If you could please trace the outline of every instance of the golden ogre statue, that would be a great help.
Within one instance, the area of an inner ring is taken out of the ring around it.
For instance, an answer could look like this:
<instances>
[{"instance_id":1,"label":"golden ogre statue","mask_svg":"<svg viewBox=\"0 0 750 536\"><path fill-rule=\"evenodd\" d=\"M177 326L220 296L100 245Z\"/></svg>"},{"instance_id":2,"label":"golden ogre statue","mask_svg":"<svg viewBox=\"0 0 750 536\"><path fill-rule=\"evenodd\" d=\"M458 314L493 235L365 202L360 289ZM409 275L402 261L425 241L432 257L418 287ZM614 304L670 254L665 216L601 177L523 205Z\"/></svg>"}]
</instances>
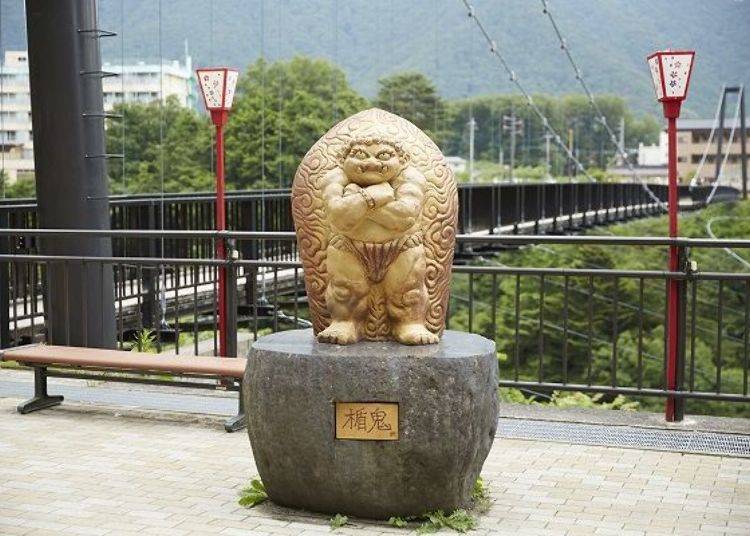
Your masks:
<instances>
[{"instance_id":1,"label":"golden ogre statue","mask_svg":"<svg viewBox=\"0 0 750 536\"><path fill-rule=\"evenodd\" d=\"M319 342L350 344L362 339L373 340L393 339L404 344L416 345L436 343L444 329L457 222L457 191L453 173L436 145L417 127L403 118L379 109L370 109L354 115L337 124L312 146L297 169L292 190L292 209L314 330Z\"/></svg>"}]
</instances>

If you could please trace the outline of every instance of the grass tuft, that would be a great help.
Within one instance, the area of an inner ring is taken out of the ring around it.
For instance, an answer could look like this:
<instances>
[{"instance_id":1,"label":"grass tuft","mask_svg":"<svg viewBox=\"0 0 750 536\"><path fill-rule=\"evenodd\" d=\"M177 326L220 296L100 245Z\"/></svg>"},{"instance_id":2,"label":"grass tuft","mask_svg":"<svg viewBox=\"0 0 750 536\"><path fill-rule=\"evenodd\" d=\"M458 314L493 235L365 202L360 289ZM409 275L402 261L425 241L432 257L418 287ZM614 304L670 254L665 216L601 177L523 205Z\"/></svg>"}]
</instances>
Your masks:
<instances>
[{"instance_id":1,"label":"grass tuft","mask_svg":"<svg viewBox=\"0 0 750 536\"><path fill-rule=\"evenodd\" d=\"M348 523L348 517L340 514L336 514L330 521L330 526L332 531L344 526Z\"/></svg>"}]
</instances>

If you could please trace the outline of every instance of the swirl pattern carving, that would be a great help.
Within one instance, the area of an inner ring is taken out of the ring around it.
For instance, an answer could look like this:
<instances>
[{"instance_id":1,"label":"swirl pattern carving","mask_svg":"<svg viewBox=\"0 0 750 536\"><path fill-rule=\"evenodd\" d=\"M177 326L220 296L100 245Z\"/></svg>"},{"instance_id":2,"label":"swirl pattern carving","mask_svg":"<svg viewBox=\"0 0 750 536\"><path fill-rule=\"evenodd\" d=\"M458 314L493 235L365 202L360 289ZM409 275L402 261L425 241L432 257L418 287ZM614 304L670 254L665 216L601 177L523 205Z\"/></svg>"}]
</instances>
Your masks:
<instances>
[{"instance_id":1,"label":"swirl pattern carving","mask_svg":"<svg viewBox=\"0 0 750 536\"><path fill-rule=\"evenodd\" d=\"M435 335L441 335L444 329L448 304L457 222L458 200L454 174L441 152L428 136L412 123L398 116L380 109L374 108L358 113L338 123L313 145L302 160L295 174L292 191L292 210L314 331L317 335L331 324L331 316L326 305L326 290L329 284L329 274L327 268L327 253L332 234L323 193L323 180L330 171L341 166L341 156L355 139L370 138L393 140L409 157L409 164L418 170L427 180L419 223L426 260L425 281L428 299L426 310L425 327ZM367 297L368 310L363 337L370 340L383 340L389 338L390 326L383 291L377 286L372 286Z\"/></svg>"}]
</instances>

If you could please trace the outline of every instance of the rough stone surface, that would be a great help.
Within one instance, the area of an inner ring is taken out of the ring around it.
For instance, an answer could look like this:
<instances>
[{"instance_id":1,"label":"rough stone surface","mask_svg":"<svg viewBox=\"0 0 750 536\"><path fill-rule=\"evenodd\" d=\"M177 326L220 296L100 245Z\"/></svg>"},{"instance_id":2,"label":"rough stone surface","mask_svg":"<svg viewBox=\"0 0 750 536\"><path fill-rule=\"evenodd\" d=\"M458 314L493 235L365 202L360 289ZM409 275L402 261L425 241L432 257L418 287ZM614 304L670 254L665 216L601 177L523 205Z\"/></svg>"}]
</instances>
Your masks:
<instances>
[{"instance_id":1,"label":"rough stone surface","mask_svg":"<svg viewBox=\"0 0 750 536\"><path fill-rule=\"evenodd\" d=\"M252 348L246 372L244 396L248 415L248 430L256 464L271 499L279 504L328 513L338 513L374 518L414 515L437 509L451 510L465 504L491 447L497 425L498 405L496 391L498 369L494 343L477 335L447 331L438 345L409 347L390 342L365 342L344 346L316 343L311 330L297 330L273 334L259 339ZM334 401L399 402L399 441L335 440Z\"/></svg>"}]
</instances>

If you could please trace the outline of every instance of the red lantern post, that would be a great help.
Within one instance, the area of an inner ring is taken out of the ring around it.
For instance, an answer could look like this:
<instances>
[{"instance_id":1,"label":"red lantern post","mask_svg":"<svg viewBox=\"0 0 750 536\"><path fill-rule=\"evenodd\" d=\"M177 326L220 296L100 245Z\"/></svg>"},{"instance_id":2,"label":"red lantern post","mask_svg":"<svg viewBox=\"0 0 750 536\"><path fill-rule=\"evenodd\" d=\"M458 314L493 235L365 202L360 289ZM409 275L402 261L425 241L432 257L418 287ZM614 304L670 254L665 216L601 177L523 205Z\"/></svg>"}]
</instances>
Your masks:
<instances>
[{"instance_id":1,"label":"red lantern post","mask_svg":"<svg viewBox=\"0 0 750 536\"><path fill-rule=\"evenodd\" d=\"M667 51L654 52L647 58L658 101L663 103L663 112L668 121L668 190L669 236L675 239L678 235L678 206L679 200L677 178L677 150L676 121L680 114L681 104L686 97L693 65L694 51ZM679 341L679 323L680 297L678 280L670 278L668 287L667 336L667 390L675 390L677 386L677 368ZM677 246L670 246L668 266L669 271L674 272L679 270L679 252ZM666 401L665 414L666 420L672 423L675 419L675 397L669 396Z\"/></svg>"},{"instance_id":2,"label":"red lantern post","mask_svg":"<svg viewBox=\"0 0 750 536\"><path fill-rule=\"evenodd\" d=\"M212 121L216 129L216 190L215 223L217 231L222 231L226 229L225 187L224 166L224 126L226 125L233 100L238 76L238 70L226 68L197 69L196 72L206 108L210 113ZM226 267L220 267L218 275L218 310L219 354L227 357L227 316L226 305L227 301L226 288ZM226 259L226 254L223 238L216 242L216 258L222 260Z\"/></svg>"}]
</instances>

